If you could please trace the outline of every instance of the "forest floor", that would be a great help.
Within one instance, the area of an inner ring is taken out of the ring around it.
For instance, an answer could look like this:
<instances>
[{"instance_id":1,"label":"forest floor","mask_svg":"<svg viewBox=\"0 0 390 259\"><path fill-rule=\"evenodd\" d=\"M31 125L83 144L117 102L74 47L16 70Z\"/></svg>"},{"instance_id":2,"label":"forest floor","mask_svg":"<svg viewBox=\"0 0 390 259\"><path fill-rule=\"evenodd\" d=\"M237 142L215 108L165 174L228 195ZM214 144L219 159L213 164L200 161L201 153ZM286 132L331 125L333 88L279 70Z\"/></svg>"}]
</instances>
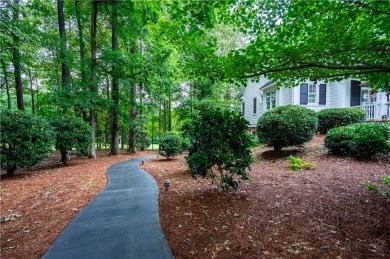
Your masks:
<instances>
[{"instance_id":1,"label":"forest floor","mask_svg":"<svg viewBox=\"0 0 390 259\"><path fill-rule=\"evenodd\" d=\"M161 224L168 242L176 258L390 258L390 198L374 194L363 188L362 183L368 181L379 182L382 175L390 176L390 157L386 156L377 161L359 161L349 158L343 158L327 155L323 145L324 135L315 137L304 149L287 149L277 157L271 148L261 147L252 150L256 161L252 166L250 174L251 182L241 184L237 191L218 192L210 179L200 178L196 181L192 179L185 163L183 155L170 160L161 157L146 161L142 168L154 176L160 187L159 203ZM307 170L293 171L289 169L288 155L293 155L315 163L315 167ZM167 178L172 181L168 191L163 191L162 184Z\"/></svg>"},{"instance_id":2,"label":"forest floor","mask_svg":"<svg viewBox=\"0 0 390 259\"><path fill-rule=\"evenodd\" d=\"M96 159L89 159L85 157L75 157L65 166L59 163L60 156L57 152L47 160L31 169L18 169L13 177L7 177L2 170L1 185L1 221L0 234L1 245L0 258L25 258L32 259L41 257L58 235L77 214L83 208L105 187L107 182L106 169L111 165L128 160L134 157L150 155L156 152L141 152L131 155L127 153L123 153L117 156L109 156L104 152L99 151Z\"/></svg>"},{"instance_id":3,"label":"forest floor","mask_svg":"<svg viewBox=\"0 0 390 259\"><path fill-rule=\"evenodd\" d=\"M381 176L390 174L390 157L383 157L378 161L360 161L348 158L341 158L327 155L323 145L323 136L317 136L303 149L287 149L278 157L270 148L260 147L253 149L255 160L250 173L251 182L241 184L237 191L218 192L209 179L192 180L182 155L170 160L161 157L146 161L141 167L155 177L160 190L159 200L160 220L165 235L176 258L390 258L390 198L373 194L362 187L362 183L368 181L380 181ZM124 154L109 157L102 151L94 161L83 157L72 159L67 166L60 166L58 154L31 170L19 170L13 178L3 176L1 180L1 258L39 258L74 216L106 186L106 170L110 165L130 159L135 155ZM313 169L294 171L288 169L289 163L287 157L291 154L316 164ZM164 191L163 182L169 178L172 182L168 191ZM139 152L136 156L149 155L153 152Z\"/></svg>"}]
</instances>

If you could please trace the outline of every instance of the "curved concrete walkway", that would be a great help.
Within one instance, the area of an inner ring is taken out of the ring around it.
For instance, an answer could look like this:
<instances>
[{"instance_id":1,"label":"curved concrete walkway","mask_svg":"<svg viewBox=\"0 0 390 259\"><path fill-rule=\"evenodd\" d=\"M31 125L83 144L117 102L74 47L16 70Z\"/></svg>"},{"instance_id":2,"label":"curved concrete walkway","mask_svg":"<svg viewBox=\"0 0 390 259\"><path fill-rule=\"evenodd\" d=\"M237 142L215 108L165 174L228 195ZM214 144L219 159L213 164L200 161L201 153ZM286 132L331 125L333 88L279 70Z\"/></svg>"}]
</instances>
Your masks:
<instances>
[{"instance_id":1,"label":"curved concrete walkway","mask_svg":"<svg viewBox=\"0 0 390 259\"><path fill-rule=\"evenodd\" d=\"M85 207L57 238L44 255L43 259L102 258L133 258L137 259L174 258L161 230L158 213L158 188L154 179L139 168L138 164L143 160L154 158L154 156L137 158L111 166L107 171L108 185L94 200Z\"/></svg>"}]
</instances>

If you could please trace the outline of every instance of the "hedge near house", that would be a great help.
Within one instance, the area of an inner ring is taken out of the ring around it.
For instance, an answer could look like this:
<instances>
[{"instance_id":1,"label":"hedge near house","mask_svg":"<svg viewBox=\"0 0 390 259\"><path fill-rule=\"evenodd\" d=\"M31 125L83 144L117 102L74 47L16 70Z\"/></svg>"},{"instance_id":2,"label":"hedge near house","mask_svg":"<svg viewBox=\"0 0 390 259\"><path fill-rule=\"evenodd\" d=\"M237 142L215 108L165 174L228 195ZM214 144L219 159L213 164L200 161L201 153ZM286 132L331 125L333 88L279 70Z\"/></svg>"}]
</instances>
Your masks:
<instances>
[{"instance_id":1,"label":"hedge near house","mask_svg":"<svg viewBox=\"0 0 390 259\"><path fill-rule=\"evenodd\" d=\"M188 130L189 135L192 143L186 161L189 167L191 175L196 179L197 174L203 177L209 176L216 182L219 189L237 188L241 180L249 180L248 170L253 160L249 150L252 142L247 131L248 122L243 117L228 110L212 109L208 109L200 112L200 117L194 120Z\"/></svg>"},{"instance_id":2,"label":"hedge near house","mask_svg":"<svg viewBox=\"0 0 390 259\"><path fill-rule=\"evenodd\" d=\"M0 112L0 119L1 123L0 132L0 153L1 167L7 170L7 175L13 175L17 168L27 167L31 167L42 161L49 156L53 151L55 138L53 129L45 118L22 112L15 113L7 112Z\"/></svg>"},{"instance_id":3,"label":"hedge near house","mask_svg":"<svg viewBox=\"0 0 390 259\"><path fill-rule=\"evenodd\" d=\"M358 123L347 126L331 129L327 134L324 141L325 147L328 148L330 154L342 156L350 156L365 159L371 159L380 154L386 154L390 152L390 144L387 142L390 138L390 123Z\"/></svg>"},{"instance_id":4,"label":"hedge near house","mask_svg":"<svg viewBox=\"0 0 390 259\"><path fill-rule=\"evenodd\" d=\"M298 146L312 139L317 129L318 120L316 112L303 106L293 105L286 105L277 107L266 112L259 119L257 125L257 129L259 141L275 149L275 151L280 151L282 148L292 146Z\"/></svg>"},{"instance_id":5,"label":"hedge near house","mask_svg":"<svg viewBox=\"0 0 390 259\"><path fill-rule=\"evenodd\" d=\"M73 148L77 149L80 154L87 154L91 140L91 129L89 125L85 122L79 118L73 117L60 117L52 120L51 124L55 131L56 148L60 150L61 156L61 160L62 164L67 164L69 157L68 153Z\"/></svg>"},{"instance_id":6,"label":"hedge near house","mask_svg":"<svg viewBox=\"0 0 390 259\"><path fill-rule=\"evenodd\" d=\"M365 119L365 111L355 108L330 108L322 110L317 113L318 117L318 131L321 133L327 133L328 130L336 127L345 126L355 123L363 122Z\"/></svg>"}]
</instances>

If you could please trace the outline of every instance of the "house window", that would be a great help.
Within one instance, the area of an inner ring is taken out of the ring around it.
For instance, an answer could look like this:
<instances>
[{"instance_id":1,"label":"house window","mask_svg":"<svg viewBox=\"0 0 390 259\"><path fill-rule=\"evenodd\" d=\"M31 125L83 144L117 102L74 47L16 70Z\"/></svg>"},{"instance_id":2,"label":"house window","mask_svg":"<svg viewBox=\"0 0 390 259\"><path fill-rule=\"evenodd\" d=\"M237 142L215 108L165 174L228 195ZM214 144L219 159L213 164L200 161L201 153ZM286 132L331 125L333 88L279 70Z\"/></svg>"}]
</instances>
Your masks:
<instances>
[{"instance_id":1,"label":"house window","mask_svg":"<svg viewBox=\"0 0 390 259\"><path fill-rule=\"evenodd\" d=\"M241 114L244 115L245 115L245 102L242 103L242 107Z\"/></svg>"},{"instance_id":2,"label":"house window","mask_svg":"<svg viewBox=\"0 0 390 259\"><path fill-rule=\"evenodd\" d=\"M266 109L268 110L276 107L276 90L269 92L266 94Z\"/></svg>"},{"instance_id":3,"label":"house window","mask_svg":"<svg viewBox=\"0 0 390 259\"><path fill-rule=\"evenodd\" d=\"M257 99L255 96L253 99L253 114L256 114L257 112Z\"/></svg>"},{"instance_id":4,"label":"house window","mask_svg":"<svg viewBox=\"0 0 390 259\"><path fill-rule=\"evenodd\" d=\"M311 104L316 104L317 90L317 88L315 84L311 84L312 85L309 85L308 99L308 103Z\"/></svg>"}]
</instances>

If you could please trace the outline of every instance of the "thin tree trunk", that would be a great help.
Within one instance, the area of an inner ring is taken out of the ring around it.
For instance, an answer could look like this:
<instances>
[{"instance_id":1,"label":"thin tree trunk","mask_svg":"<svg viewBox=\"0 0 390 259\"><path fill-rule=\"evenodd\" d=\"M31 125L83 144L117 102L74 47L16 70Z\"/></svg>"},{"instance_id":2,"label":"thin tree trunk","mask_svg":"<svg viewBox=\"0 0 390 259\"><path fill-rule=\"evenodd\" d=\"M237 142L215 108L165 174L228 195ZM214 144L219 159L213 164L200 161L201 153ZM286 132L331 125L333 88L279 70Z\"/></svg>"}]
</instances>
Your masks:
<instances>
[{"instance_id":1,"label":"thin tree trunk","mask_svg":"<svg viewBox=\"0 0 390 259\"><path fill-rule=\"evenodd\" d=\"M110 155L117 155L119 152L119 83L115 73L116 68L114 64L112 68L114 72L112 83L112 98L114 105L112 115L112 124L111 133L112 137L111 142L111 148ZM117 23L117 19L118 13L117 4L116 0L112 0L112 50L117 52L118 46Z\"/></svg>"},{"instance_id":2,"label":"thin tree trunk","mask_svg":"<svg viewBox=\"0 0 390 259\"><path fill-rule=\"evenodd\" d=\"M97 93L96 70L96 53L97 45L96 41L97 23L97 17L98 9L97 2L93 1L92 13L91 20L91 93ZM89 120L91 129L91 143L89 153L89 158L96 158L95 139L95 110L92 106L90 109L90 116ZM80 57L82 52L81 50L82 44L81 45L82 39L81 35L80 42ZM80 25L79 33L81 33L81 27Z\"/></svg>"},{"instance_id":3,"label":"thin tree trunk","mask_svg":"<svg viewBox=\"0 0 390 259\"><path fill-rule=\"evenodd\" d=\"M32 105L32 113L35 114L35 107L34 94L33 85L31 73L31 69L29 66L28 70L29 76L30 86L30 90Z\"/></svg>"},{"instance_id":4,"label":"thin tree trunk","mask_svg":"<svg viewBox=\"0 0 390 259\"><path fill-rule=\"evenodd\" d=\"M171 110L171 92L169 92L168 98L168 102L167 106L168 110L168 131L172 131L172 125Z\"/></svg>"},{"instance_id":5,"label":"thin tree trunk","mask_svg":"<svg viewBox=\"0 0 390 259\"><path fill-rule=\"evenodd\" d=\"M9 84L7 72L6 66L5 62L1 61L3 71L4 75L4 79L6 88L7 100L8 110L11 111L11 99L9 89Z\"/></svg>"},{"instance_id":6,"label":"thin tree trunk","mask_svg":"<svg viewBox=\"0 0 390 259\"><path fill-rule=\"evenodd\" d=\"M129 152L132 153L136 153L135 133L136 129L136 122L135 124L136 116L136 111L135 107L136 103L136 83L134 82L131 83L130 100L130 118L131 124L130 122L129 137Z\"/></svg>"},{"instance_id":7,"label":"thin tree trunk","mask_svg":"<svg viewBox=\"0 0 390 259\"><path fill-rule=\"evenodd\" d=\"M80 53L80 59L81 85L82 83L81 90L86 91L87 80L86 76L85 59L85 46L83 34L83 28L81 20L80 8L79 4L80 0L75 0L74 4L75 6L75 11L77 23ZM84 121L87 121L87 116L86 111L82 108L81 107L82 116ZM93 26L92 24L91 27Z\"/></svg>"},{"instance_id":8,"label":"thin tree trunk","mask_svg":"<svg viewBox=\"0 0 390 259\"><path fill-rule=\"evenodd\" d=\"M68 90L69 84L69 69L65 61L66 57L66 51L67 47L66 42L66 38L65 23L63 5L63 0L57 0L58 21L59 26L60 42L60 50L61 70L61 83L64 90Z\"/></svg>"},{"instance_id":9,"label":"thin tree trunk","mask_svg":"<svg viewBox=\"0 0 390 259\"><path fill-rule=\"evenodd\" d=\"M18 109L24 111L23 90L21 75L21 68L20 61L21 57L20 55L19 46L20 40L18 36L14 33L13 36L13 48L12 46L13 62L14 70L15 84L17 100L17 105ZM13 19L14 24L18 24L19 22L19 0L14 0Z\"/></svg>"}]
</instances>

